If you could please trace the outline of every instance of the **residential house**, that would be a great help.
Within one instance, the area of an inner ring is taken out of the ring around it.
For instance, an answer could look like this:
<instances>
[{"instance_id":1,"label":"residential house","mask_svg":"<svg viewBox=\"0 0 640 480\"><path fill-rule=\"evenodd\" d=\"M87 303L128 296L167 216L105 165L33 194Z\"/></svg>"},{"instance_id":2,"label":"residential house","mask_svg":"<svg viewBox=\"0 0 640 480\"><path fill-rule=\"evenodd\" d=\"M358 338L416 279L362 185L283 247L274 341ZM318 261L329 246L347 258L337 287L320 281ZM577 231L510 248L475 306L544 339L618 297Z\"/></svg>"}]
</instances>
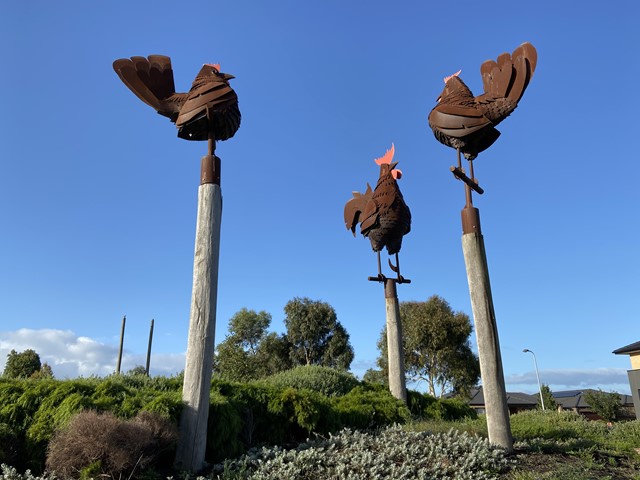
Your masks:
<instances>
[{"instance_id":1,"label":"residential house","mask_svg":"<svg viewBox=\"0 0 640 480\"><path fill-rule=\"evenodd\" d=\"M631 366L631 370L628 370L628 376L635 410L636 418L640 420L640 341L617 349L612 352L613 353L619 355L625 354L630 356Z\"/></svg>"}]
</instances>

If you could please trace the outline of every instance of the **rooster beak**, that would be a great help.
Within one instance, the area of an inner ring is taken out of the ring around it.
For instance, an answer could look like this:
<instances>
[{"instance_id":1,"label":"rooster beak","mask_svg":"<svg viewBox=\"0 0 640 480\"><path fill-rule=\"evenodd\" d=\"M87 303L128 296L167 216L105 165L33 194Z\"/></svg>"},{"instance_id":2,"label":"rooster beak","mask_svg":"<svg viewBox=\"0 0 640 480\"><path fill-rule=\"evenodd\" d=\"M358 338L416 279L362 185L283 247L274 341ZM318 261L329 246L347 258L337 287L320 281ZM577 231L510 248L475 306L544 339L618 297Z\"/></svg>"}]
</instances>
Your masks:
<instances>
[{"instance_id":1,"label":"rooster beak","mask_svg":"<svg viewBox=\"0 0 640 480\"><path fill-rule=\"evenodd\" d=\"M393 162L390 166L389 171L394 170L392 169L396 169L395 168L399 162Z\"/></svg>"},{"instance_id":2,"label":"rooster beak","mask_svg":"<svg viewBox=\"0 0 640 480\"><path fill-rule=\"evenodd\" d=\"M222 74L224 79L227 80L233 79L236 77L234 76L233 75L224 73L225 74Z\"/></svg>"}]
</instances>

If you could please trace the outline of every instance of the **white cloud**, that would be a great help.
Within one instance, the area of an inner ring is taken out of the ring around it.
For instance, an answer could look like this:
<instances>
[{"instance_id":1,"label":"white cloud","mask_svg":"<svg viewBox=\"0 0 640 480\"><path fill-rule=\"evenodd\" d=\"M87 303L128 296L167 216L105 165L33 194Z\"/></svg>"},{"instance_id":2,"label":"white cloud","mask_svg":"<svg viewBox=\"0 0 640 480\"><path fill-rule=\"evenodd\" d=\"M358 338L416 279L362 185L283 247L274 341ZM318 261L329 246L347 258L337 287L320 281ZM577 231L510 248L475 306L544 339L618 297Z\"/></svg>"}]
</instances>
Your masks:
<instances>
[{"instance_id":1,"label":"white cloud","mask_svg":"<svg viewBox=\"0 0 640 480\"><path fill-rule=\"evenodd\" d=\"M50 365L56 378L71 378L93 376L104 376L115 372L118 352L117 346L104 344L88 337L80 336L69 330L45 329L38 330L22 328L14 331L0 332L0 364L3 370L7 356L12 349L21 352L27 349L32 349L38 353L42 362ZM184 369L185 354L151 354L151 375L172 375ZM121 371L125 372L137 366L146 364L146 354L134 354L124 350Z\"/></svg>"},{"instance_id":2,"label":"white cloud","mask_svg":"<svg viewBox=\"0 0 640 480\"><path fill-rule=\"evenodd\" d=\"M539 371L541 383L548 385L552 390L566 390L590 388L595 389L601 389L605 391L609 391L613 390L622 393L629 390L627 371L621 368L600 368L596 369L557 369L543 370ZM509 390L511 385L521 385L534 386L537 390L537 380L535 372L531 371L523 374L514 374L504 378Z\"/></svg>"}]
</instances>

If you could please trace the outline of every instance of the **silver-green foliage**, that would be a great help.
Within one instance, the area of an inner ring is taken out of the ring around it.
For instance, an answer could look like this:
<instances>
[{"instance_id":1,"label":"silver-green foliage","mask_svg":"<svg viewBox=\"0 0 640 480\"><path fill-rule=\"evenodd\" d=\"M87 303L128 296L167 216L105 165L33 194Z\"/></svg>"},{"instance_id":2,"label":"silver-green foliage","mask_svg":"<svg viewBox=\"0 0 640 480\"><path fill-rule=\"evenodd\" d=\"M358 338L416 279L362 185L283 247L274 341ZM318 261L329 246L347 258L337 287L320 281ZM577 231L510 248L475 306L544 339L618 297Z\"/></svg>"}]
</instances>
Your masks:
<instances>
[{"instance_id":1,"label":"silver-green foliage","mask_svg":"<svg viewBox=\"0 0 640 480\"><path fill-rule=\"evenodd\" d=\"M338 434L309 441L292 450L277 448L254 450L237 460L218 465L213 478L219 479L268 480L292 479L307 480L322 478L360 480L435 480L439 479L464 480L471 478L478 480L494 479L509 465L503 450L490 445L487 440L454 430L433 435L427 432L409 432L396 425L375 433L358 431L344 430Z\"/></svg>"},{"instance_id":2,"label":"silver-green foliage","mask_svg":"<svg viewBox=\"0 0 640 480\"><path fill-rule=\"evenodd\" d=\"M57 480L56 476L52 474L45 474L41 476L34 476L30 470L26 470L24 474L19 473L16 468L9 466L3 463L0 467L0 480Z\"/></svg>"}]
</instances>

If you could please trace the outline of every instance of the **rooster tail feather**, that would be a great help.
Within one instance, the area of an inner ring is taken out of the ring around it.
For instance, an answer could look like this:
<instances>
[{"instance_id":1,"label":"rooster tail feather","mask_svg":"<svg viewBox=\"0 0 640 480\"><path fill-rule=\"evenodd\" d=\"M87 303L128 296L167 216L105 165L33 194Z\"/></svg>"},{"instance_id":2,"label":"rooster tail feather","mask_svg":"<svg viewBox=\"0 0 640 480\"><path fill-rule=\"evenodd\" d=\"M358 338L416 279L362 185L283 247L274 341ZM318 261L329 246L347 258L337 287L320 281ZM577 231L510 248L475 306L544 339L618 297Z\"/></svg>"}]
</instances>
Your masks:
<instances>
[{"instance_id":1,"label":"rooster tail feather","mask_svg":"<svg viewBox=\"0 0 640 480\"><path fill-rule=\"evenodd\" d=\"M483 63L480 68L483 84L484 93L497 98L507 98L516 104L522 96L535 70L537 62L537 53L532 44L525 42L515 49L511 55L504 53L498 56L497 61L492 60L488 60Z\"/></svg>"},{"instance_id":2,"label":"rooster tail feather","mask_svg":"<svg viewBox=\"0 0 640 480\"><path fill-rule=\"evenodd\" d=\"M513 85L508 95L508 99L516 103L520 100L532 77L537 63L537 53L533 45L527 42L519 46L512 54L515 76Z\"/></svg>"},{"instance_id":3,"label":"rooster tail feather","mask_svg":"<svg viewBox=\"0 0 640 480\"><path fill-rule=\"evenodd\" d=\"M148 59L144 57L131 57L131 59L118 59L113 64L114 70L126 86L142 101L157 110L162 108L162 100L175 93L173 77L173 72L171 66L170 58L162 55L151 55Z\"/></svg>"}]
</instances>

